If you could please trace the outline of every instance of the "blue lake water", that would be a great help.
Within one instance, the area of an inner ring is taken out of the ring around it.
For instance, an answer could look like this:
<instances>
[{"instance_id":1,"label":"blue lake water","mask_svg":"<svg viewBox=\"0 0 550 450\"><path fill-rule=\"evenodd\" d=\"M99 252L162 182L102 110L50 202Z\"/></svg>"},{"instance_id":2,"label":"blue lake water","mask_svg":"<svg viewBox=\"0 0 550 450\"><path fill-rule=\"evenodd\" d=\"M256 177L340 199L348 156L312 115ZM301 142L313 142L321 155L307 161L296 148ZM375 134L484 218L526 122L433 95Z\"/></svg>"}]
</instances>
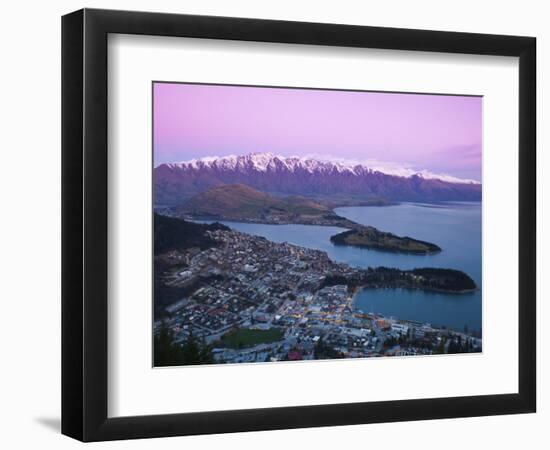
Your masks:
<instances>
[{"instance_id":1,"label":"blue lake water","mask_svg":"<svg viewBox=\"0 0 550 450\"><path fill-rule=\"evenodd\" d=\"M276 242L287 242L301 246L325 251L335 261L362 267L386 266L407 269L419 267L435 267L460 269L473 278L480 290L470 294L449 294L403 289L363 289L356 294L355 306L363 311L439 325L461 330L466 326L471 331L481 331L482 316L481 295L481 204L464 202L432 205L407 203L384 207L342 207L335 210L337 214L359 223L373 226L381 230L434 243L442 248L442 252L432 255L415 255L384 252L345 246L334 246L330 241L331 236L344 230L340 228L304 225L276 225L224 222L228 226L238 231L261 236Z\"/></svg>"}]
</instances>

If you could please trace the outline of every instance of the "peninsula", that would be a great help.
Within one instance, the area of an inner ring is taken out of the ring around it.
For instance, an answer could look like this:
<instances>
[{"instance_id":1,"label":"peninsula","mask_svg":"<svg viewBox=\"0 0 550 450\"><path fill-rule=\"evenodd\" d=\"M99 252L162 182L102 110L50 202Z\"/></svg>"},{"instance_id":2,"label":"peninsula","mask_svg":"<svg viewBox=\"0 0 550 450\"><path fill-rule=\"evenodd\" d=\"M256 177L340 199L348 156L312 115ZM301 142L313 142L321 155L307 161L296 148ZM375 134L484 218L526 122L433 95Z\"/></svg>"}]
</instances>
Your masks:
<instances>
[{"instance_id":1,"label":"peninsula","mask_svg":"<svg viewBox=\"0 0 550 450\"><path fill-rule=\"evenodd\" d=\"M476 289L475 282L464 272L450 269L422 268L408 270L381 267L362 268L332 261L325 252L285 243L276 243L261 237L238 232L218 224L206 225L155 215L155 366L190 364L186 359L162 359L163 355L179 354L184 348L200 348L206 357L192 363L224 363L394 355L399 343L407 355L481 351L481 341L473 335L420 323L380 316L355 309L353 302L356 290L367 288L399 288L460 294Z\"/></svg>"},{"instance_id":2,"label":"peninsula","mask_svg":"<svg viewBox=\"0 0 550 450\"><path fill-rule=\"evenodd\" d=\"M335 245L352 246L376 250L391 251L401 253L428 254L436 253L441 251L440 247L431 243L407 237L400 237L388 232L382 232L373 227L367 226L361 226L335 235L330 238L331 242Z\"/></svg>"},{"instance_id":3,"label":"peninsula","mask_svg":"<svg viewBox=\"0 0 550 450\"><path fill-rule=\"evenodd\" d=\"M177 207L171 208L164 212L167 215L178 218L192 220L232 221L237 222L272 224L276 225L295 224L340 227L348 230L331 237L331 241L336 245L346 245L364 247L374 250L418 254L428 254L442 251L437 245L407 237L400 237L391 233L382 231L370 226L364 226L336 214L329 205L301 196L276 197L242 184L217 186L194 196Z\"/></svg>"}]
</instances>

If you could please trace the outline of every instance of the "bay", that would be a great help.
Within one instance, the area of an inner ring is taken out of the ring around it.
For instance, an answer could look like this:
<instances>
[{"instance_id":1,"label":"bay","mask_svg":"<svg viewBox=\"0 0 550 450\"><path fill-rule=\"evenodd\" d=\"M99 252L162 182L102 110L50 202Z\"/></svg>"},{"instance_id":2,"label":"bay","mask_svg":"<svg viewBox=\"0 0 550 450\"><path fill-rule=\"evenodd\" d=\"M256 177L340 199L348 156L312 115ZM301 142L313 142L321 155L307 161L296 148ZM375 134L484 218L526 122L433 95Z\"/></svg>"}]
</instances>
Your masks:
<instances>
[{"instance_id":1,"label":"bay","mask_svg":"<svg viewBox=\"0 0 550 450\"><path fill-rule=\"evenodd\" d=\"M337 214L361 224L373 226L381 230L434 243L442 248L442 252L431 255L419 255L384 252L347 246L335 246L330 241L330 237L344 230L340 228L308 225L277 225L231 222L221 222L235 230L264 237L275 242L285 242L309 248L325 251L335 261L361 267L375 267L382 266L409 269L421 267L436 267L462 270L474 279L480 290L466 294L450 294L404 289L362 289L355 295L355 307L365 312L374 313L456 329L481 332L482 321L481 230L481 203L459 202L436 204L403 203L398 205L379 207L342 207L335 210Z\"/></svg>"}]
</instances>

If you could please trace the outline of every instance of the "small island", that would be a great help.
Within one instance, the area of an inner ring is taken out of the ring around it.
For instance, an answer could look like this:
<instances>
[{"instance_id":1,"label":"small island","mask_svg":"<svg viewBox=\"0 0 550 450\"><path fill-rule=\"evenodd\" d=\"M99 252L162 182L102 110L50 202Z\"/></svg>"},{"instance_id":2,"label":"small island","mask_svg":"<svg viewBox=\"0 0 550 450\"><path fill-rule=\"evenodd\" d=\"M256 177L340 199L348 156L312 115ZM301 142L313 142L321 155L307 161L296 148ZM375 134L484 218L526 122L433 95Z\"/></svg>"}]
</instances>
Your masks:
<instances>
[{"instance_id":1,"label":"small island","mask_svg":"<svg viewBox=\"0 0 550 450\"><path fill-rule=\"evenodd\" d=\"M330 238L331 242L335 245L360 247L375 250L379 250L402 253L423 254L433 254L441 251L440 247L432 243L414 239L409 237L400 237L388 232L383 232L373 227L357 227L335 235Z\"/></svg>"}]
</instances>

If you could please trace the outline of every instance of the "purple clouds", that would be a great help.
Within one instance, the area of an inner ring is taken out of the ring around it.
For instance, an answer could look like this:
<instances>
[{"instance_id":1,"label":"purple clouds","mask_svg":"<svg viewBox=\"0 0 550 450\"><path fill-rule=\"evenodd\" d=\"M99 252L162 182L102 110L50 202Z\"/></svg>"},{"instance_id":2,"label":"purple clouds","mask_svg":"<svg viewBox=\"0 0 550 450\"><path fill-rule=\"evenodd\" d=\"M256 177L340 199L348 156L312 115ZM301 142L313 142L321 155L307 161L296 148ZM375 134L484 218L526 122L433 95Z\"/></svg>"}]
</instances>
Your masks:
<instances>
[{"instance_id":1,"label":"purple clouds","mask_svg":"<svg viewBox=\"0 0 550 450\"><path fill-rule=\"evenodd\" d=\"M155 165L204 157L257 152L269 152L286 156L301 156L312 155L324 159L346 159L366 162L375 165L447 174L458 178L481 179L482 97L360 92L166 83L154 83L154 155Z\"/></svg>"}]
</instances>

